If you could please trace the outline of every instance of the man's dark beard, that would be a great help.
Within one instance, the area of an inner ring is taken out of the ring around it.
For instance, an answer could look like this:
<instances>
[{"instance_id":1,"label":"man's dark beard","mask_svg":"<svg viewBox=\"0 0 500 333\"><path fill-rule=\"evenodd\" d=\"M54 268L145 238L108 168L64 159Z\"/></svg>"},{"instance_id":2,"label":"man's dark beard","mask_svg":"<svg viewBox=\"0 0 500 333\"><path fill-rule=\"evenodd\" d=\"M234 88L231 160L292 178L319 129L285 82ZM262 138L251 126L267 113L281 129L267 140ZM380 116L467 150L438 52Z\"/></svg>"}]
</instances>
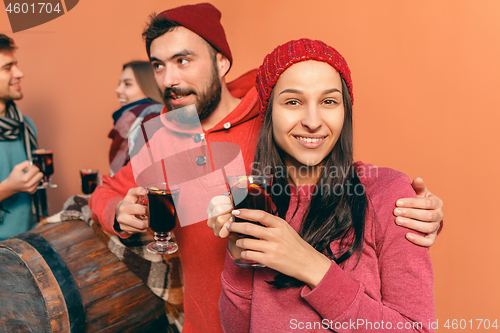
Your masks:
<instances>
[{"instance_id":1,"label":"man's dark beard","mask_svg":"<svg viewBox=\"0 0 500 333\"><path fill-rule=\"evenodd\" d=\"M206 119L217 107L219 105L221 98L221 86L216 67L214 66L210 80L205 92L201 92L196 99L196 106L199 119L200 120ZM185 94L195 94L195 92L189 89L182 89L173 87L175 88L165 88L163 98L164 103L169 110L173 110L179 107L174 105L171 102L171 93L184 95ZM179 119L177 120L185 123L185 122Z\"/></svg>"}]
</instances>

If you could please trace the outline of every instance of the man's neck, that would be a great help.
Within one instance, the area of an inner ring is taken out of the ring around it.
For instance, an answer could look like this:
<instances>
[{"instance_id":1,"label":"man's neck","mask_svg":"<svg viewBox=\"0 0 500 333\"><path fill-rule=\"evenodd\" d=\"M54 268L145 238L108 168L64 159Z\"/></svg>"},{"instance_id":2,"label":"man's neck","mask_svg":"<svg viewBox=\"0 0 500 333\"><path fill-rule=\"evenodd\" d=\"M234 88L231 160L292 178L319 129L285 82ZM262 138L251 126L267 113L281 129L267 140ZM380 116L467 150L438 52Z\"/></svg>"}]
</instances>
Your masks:
<instances>
[{"instance_id":1,"label":"man's neck","mask_svg":"<svg viewBox=\"0 0 500 333\"><path fill-rule=\"evenodd\" d=\"M2 100L0 100L0 115L1 117L5 117L6 113L6 102Z\"/></svg>"},{"instance_id":2,"label":"man's neck","mask_svg":"<svg viewBox=\"0 0 500 333\"><path fill-rule=\"evenodd\" d=\"M224 81L221 85L221 99L219 104L215 110L214 110L210 116L205 119L201 120L201 126L205 131L210 129L214 127L237 107L241 101L240 99L233 97L227 88L227 87Z\"/></svg>"}]
</instances>

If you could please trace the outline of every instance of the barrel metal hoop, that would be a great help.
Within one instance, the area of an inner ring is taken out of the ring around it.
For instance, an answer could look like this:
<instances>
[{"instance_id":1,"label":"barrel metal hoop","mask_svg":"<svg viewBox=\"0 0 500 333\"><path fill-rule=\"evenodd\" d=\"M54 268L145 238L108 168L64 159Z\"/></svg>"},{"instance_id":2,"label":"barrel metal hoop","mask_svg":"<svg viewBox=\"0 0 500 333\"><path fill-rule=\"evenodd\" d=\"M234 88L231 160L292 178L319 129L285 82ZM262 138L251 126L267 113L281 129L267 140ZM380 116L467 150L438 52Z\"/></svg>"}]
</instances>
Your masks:
<instances>
[{"instance_id":1,"label":"barrel metal hoop","mask_svg":"<svg viewBox=\"0 0 500 333\"><path fill-rule=\"evenodd\" d=\"M80 293L73 277L66 264L59 254L47 240L38 234L32 233L24 233L14 237L21 240L29 244L40 253L43 253L43 257L50 268L62 292L66 305L68 313L71 330L71 333L84 333L86 328L85 321L85 314Z\"/></svg>"}]
</instances>

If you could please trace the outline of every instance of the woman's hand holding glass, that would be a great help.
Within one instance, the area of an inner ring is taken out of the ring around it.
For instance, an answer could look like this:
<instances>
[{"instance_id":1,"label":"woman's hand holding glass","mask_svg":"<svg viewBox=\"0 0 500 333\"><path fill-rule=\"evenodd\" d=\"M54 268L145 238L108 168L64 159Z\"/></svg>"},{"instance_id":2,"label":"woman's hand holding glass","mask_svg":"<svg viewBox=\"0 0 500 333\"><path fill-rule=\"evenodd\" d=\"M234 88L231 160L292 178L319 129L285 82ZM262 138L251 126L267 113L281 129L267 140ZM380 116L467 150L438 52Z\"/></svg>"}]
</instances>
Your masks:
<instances>
[{"instance_id":1,"label":"woman's hand holding glass","mask_svg":"<svg viewBox=\"0 0 500 333\"><path fill-rule=\"evenodd\" d=\"M211 199L207 211L208 217L207 224L213 231L215 236L228 239L228 247L231 254L234 259L240 258L241 249L236 247L236 242L240 237L235 232L230 232L228 226L235 220L231 213L234 208L230 196L226 195L218 196Z\"/></svg>"},{"instance_id":2,"label":"woman's hand holding glass","mask_svg":"<svg viewBox=\"0 0 500 333\"><path fill-rule=\"evenodd\" d=\"M207 225L214 231L214 235L221 238L228 238L229 232L225 227L226 223L231 223L234 219L232 216L231 212L233 208L232 202L230 197L225 195L220 195L222 196L217 196L211 199L207 211L208 216Z\"/></svg>"},{"instance_id":3,"label":"woman's hand holding glass","mask_svg":"<svg viewBox=\"0 0 500 333\"><path fill-rule=\"evenodd\" d=\"M260 226L256 224L243 222L227 224L230 232L242 234L255 237L256 239L246 237L238 239L235 244L239 251L241 251L241 258L258 262L270 268L297 279L304 282L313 288L318 284L328 271L332 263L330 259L320 253L300 237L298 233L284 220L276 216L260 210L241 209L233 211L233 215L249 221L258 222L265 226ZM234 256L233 252L230 253Z\"/></svg>"}]
</instances>

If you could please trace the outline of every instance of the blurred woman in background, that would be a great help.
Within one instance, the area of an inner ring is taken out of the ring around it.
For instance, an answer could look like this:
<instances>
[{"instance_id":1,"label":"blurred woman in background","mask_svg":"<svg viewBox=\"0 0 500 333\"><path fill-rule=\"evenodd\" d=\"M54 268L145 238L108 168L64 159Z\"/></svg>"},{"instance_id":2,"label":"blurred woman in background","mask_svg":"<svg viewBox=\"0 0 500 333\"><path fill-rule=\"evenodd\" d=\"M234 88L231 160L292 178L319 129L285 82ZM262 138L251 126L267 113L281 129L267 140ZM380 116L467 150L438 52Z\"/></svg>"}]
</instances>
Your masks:
<instances>
[{"instance_id":1,"label":"blurred woman in background","mask_svg":"<svg viewBox=\"0 0 500 333\"><path fill-rule=\"evenodd\" d=\"M114 126L109 135L112 140L109 154L110 168L110 175L114 174L129 161L128 144L128 140L133 130L139 126L143 120L157 116L163 107L161 93L154 78L154 74L150 63L146 61L133 61L124 64L118 87L115 91L122 106L121 108L113 113Z\"/></svg>"}]
</instances>

